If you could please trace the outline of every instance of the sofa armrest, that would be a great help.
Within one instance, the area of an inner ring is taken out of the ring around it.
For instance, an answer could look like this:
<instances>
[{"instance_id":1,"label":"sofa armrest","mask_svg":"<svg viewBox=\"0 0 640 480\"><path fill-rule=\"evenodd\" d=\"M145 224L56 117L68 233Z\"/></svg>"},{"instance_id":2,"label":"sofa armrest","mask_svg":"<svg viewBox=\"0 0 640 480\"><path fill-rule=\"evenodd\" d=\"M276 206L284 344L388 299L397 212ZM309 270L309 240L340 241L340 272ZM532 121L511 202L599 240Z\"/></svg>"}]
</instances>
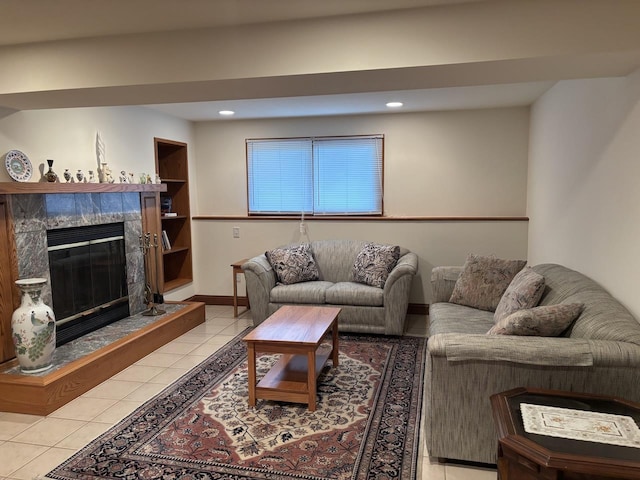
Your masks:
<instances>
[{"instance_id":1,"label":"sofa armrest","mask_svg":"<svg viewBox=\"0 0 640 480\"><path fill-rule=\"evenodd\" d=\"M276 275L265 255L263 254L246 261L242 266L245 276L247 294L249 298L254 326L257 326L269 316L269 307L270 293L276 284Z\"/></svg>"},{"instance_id":2,"label":"sofa armrest","mask_svg":"<svg viewBox=\"0 0 640 480\"><path fill-rule=\"evenodd\" d=\"M632 343L604 340L595 340L587 339L591 349L594 361L594 365L610 367L632 367L640 370L640 346Z\"/></svg>"},{"instance_id":3,"label":"sofa armrest","mask_svg":"<svg viewBox=\"0 0 640 480\"><path fill-rule=\"evenodd\" d=\"M463 266L441 266L432 268L431 277L432 294L431 299L432 303L444 302L448 302L454 289L455 284L463 269Z\"/></svg>"},{"instance_id":4,"label":"sofa armrest","mask_svg":"<svg viewBox=\"0 0 640 480\"><path fill-rule=\"evenodd\" d=\"M394 284L402 277L406 275L412 276L417 273L418 263L417 254L409 252L402 256L398 261L396 265L389 274L384 286L385 293L390 292L393 288Z\"/></svg>"},{"instance_id":5,"label":"sofa armrest","mask_svg":"<svg viewBox=\"0 0 640 480\"><path fill-rule=\"evenodd\" d=\"M435 335L428 340L428 351L430 356L445 356L448 362L471 361L483 361L508 362L519 364L555 366L590 366L594 365L594 360L590 342L585 339L558 337L529 337L447 333Z\"/></svg>"},{"instance_id":6,"label":"sofa armrest","mask_svg":"<svg viewBox=\"0 0 640 480\"><path fill-rule=\"evenodd\" d=\"M418 259L416 253L408 252L399 259L396 265L390 273L385 283L383 291L383 301L385 313L385 335L402 335L404 332L404 327L409 300L412 280L417 271Z\"/></svg>"}]
</instances>

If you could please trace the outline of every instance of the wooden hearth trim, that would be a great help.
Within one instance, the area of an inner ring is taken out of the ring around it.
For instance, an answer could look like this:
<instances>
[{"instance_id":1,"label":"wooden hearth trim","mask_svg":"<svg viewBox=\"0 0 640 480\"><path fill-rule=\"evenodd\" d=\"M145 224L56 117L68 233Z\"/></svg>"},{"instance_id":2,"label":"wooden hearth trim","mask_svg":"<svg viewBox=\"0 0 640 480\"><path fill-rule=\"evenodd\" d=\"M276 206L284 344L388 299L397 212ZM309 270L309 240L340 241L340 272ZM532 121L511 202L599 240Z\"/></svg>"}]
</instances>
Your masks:
<instances>
[{"instance_id":1,"label":"wooden hearth trim","mask_svg":"<svg viewBox=\"0 0 640 480\"><path fill-rule=\"evenodd\" d=\"M187 304L184 308L157 321L95 352L77 360L47 375L39 376L0 374L0 411L40 415L47 415L124 369L158 348L204 322L205 318L204 302L166 302ZM2 366L16 365L18 361L14 360Z\"/></svg>"}]
</instances>

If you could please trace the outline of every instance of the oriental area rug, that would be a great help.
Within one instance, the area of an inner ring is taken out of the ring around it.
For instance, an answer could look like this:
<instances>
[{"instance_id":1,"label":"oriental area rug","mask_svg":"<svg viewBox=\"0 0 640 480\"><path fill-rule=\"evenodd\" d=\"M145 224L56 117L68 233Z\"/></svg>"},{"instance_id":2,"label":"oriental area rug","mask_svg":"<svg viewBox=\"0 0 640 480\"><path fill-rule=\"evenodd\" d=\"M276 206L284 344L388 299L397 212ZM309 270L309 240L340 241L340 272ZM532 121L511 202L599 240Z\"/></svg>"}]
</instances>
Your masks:
<instances>
[{"instance_id":1,"label":"oriental area rug","mask_svg":"<svg viewBox=\"0 0 640 480\"><path fill-rule=\"evenodd\" d=\"M255 408L248 407L247 366L246 346L242 340L248 329L47 475L54 479L145 479L184 480L193 479L276 480L307 479L312 480L415 479L420 458L419 435L426 339L417 337L390 337L340 334L340 366L333 368L330 361L318 378L318 403L316 412L309 412L306 405L259 399ZM258 379L266 373L278 356L263 355L258 358L257 370Z\"/></svg>"}]
</instances>

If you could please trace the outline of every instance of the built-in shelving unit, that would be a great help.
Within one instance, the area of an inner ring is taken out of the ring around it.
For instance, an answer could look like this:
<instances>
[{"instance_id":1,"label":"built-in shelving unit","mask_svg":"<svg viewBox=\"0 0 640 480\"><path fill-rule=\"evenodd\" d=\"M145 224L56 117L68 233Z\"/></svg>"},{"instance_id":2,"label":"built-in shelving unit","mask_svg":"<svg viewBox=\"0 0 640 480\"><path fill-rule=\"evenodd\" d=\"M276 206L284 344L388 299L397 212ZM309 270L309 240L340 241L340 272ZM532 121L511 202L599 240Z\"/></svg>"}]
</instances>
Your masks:
<instances>
[{"instance_id":1,"label":"built-in shelving unit","mask_svg":"<svg viewBox=\"0 0 640 480\"><path fill-rule=\"evenodd\" d=\"M171 213L177 213L177 216L166 216L161 212L161 228L166 232L171 248L163 250L164 293L191 282L193 278L191 243L190 200L189 193L187 143L155 138L156 170L161 179L162 184L166 186L166 193L161 194L161 197L168 196L171 200Z\"/></svg>"}]
</instances>

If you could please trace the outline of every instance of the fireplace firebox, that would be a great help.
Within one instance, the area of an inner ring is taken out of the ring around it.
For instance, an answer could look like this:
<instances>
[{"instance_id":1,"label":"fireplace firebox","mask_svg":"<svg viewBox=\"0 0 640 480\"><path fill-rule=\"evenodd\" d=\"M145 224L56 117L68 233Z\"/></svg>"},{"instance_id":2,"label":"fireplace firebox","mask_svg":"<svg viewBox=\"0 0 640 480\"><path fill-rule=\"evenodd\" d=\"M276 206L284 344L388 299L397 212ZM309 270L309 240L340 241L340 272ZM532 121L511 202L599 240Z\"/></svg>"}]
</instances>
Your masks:
<instances>
[{"instance_id":1,"label":"fireplace firebox","mask_svg":"<svg viewBox=\"0 0 640 480\"><path fill-rule=\"evenodd\" d=\"M127 273L123 222L79 227L51 230L47 231L47 238L53 309L56 317L56 327L57 345L61 345L113 322L130 316L127 286Z\"/></svg>"}]
</instances>

